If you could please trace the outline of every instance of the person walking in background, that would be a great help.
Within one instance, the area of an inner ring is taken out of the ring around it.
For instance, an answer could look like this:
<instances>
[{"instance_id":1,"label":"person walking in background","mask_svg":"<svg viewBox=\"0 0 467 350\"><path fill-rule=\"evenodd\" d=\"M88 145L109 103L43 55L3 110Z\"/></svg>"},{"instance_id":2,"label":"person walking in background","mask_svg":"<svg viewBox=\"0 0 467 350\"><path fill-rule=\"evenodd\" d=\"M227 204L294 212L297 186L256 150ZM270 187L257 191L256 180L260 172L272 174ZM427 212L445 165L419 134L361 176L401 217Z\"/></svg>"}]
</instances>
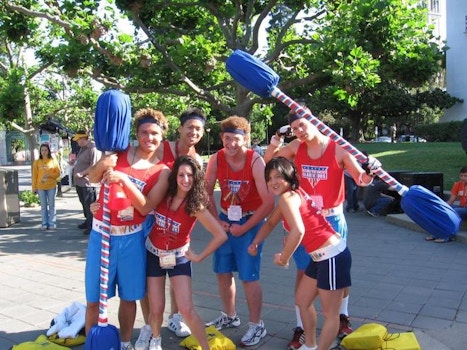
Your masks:
<instances>
[{"instance_id":1,"label":"person walking in background","mask_svg":"<svg viewBox=\"0 0 467 350\"><path fill-rule=\"evenodd\" d=\"M302 350L329 349L339 329L340 318L339 307L343 297L345 288L351 285L350 269L352 261L350 251L346 246L346 242L333 228L323 215L311 196L301 189L296 168L292 162L282 157L277 157L267 162L265 170L265 176L269 189L278 197L277 206L262 227L248 249L250 254L255 255L258 247L278 223L282 220L284 228L288 234L281 252L274 255L274 264L286 267L295 250L302 244L306 251L312 258L309 263L295 293L296 305L298 305L303 323L305 338L304 344L298 348ZM316 335L317 316L312 302L319 296L320 298L324 322L317 346Z\"/></svg>"},{"instance_id":2,"label":"person walking in background","mask_svg":"<svg viewBox=\"0 0 467 350\"><path fill-rule=\"evenodd\" d=\"M210 210L214 217L218 217L222 226L228 233L228 240L214 253L213 267L217 277L219 293L221 297L223 306L220 317L206 324L207 326L214 325L218 329L240 326L240 320L236 312L236 288L233 272L238 271L239 278L243 283L249 314L249 329L241 339L240 346L252 346L258 344L267 332L261 317L262 301L262 288L259 280L260 276L261 254L262 246L258 246L258 255L253 257L248 254L247 249L256 235L264 220L274 206L274 200L265 183L264 174L265 163L262 157L252 150L247 148L250 132L250 124L245 118L237 116L231 116L220 123L223 148L213 155L208 162L206 173L207 192L210 198ZM220 202L221 211L218 216L214 198L214 189L217 180L221 189Z\"/></svg>"},{"instance_id":3,"label":"person walking in background","mask_svg":"<svg viewBox=\"0 0 467 350\"><path fill-rule=\"evenodd\" d=\"M57 187L57 179L60 175L60 168L56 159L52 157L51 151L48 144L42 144L40 147L40 152L39 159L35 160L33 164L32 175L32 191L38 194L40 200L42 220L42 230L56 229L56 216L55 199Z\"/></svg>"},{"instance_id":4,"label":"person walking in background","mask_svg":"<svg viewBox=\"0 0 467 350\"><path fill-rule=\"evenodd\" d=\"M390 186L380 179L376 177L373 182L364 189L363 203L368 214L374 217L381 216L386 216L389 207L395 198L391 196L384 193L390 190L395 190L395 187Z\"/></svg>"},{"instance_id":5,"label":"person walking in background","mask_svg":"<svg viewBox=\"0 0 467 350\"><path fill-rule=\"evenodd\" d=\"M76 191L79 199L82 205L85 221L77 226L78 228L83 229L85 235L89 235L91 230L93 217L90 208L91 203L95 202L97 197L97 190L98 184L91 183L88 176L90 170L97 162L101 156L101 152L96 147L94 142L90 140L86 131L80 130L74 136L73 141L77 142L80 148L73 165L73 182L76 187Z\"/></svg>"},{"instance_id":6,"label":"person walking in background","mask_svg":"<svg viewBox=\"0 0 467 350\"><path fill-rule=\"evenodd\" d=\"M63 197L62 186L62 179L66 174L65 175L66 163L63 159L63 152L64 146L62 138L59 135L58 140L58 149L56 153L56 158L58 163L60 167L60 174L58 178L57 179L57 192L56 196L59 197Z\"/></svg>"},{"instance_id":7,"label":"person walking in background","mask_svg":"<svg viewBox=\"0 0 467 350\"><path fill-rule=\"evenodd\" d=\"M273 135L264 157L266 162L277 156L282 156L290 160L294 160L301 182L301 188L312 197L312 200L333 227L335 231L339 233L343 239L347 239L348 228L343 211L343 203L345 199L344 170L348 171L358 186L367 186L373 181L373 171L382 165L376 158L370 158L364 169L352 155L345 150L329 137L324 135L305 117L290 111L288 115L288 120L292 131L296 138L283 147L283 137L279 134ZM350 334L352 330L348 314L349 291L347 287L341 304L340 317L340 327L337 336L341 337ZM311 259L301 245L293 255L297 267L296 284L297 288ZM303 329L298 306L296 306L297 325L292 339L289 343L289 349L296 350L301 346L303 339Z\"/></svg>"},{"instance_id":8,"label":"person walking in background","mask_svg":"<svg viewBox=\"0 0 467 350\"><path fill-rule=\"evenodd\" d=\"M393 123L390 128L391 140L392 143L396 143L397 141L397 127L396 123Z\"/></svg>"},{"instance_id":9,"label":"person walking in background","mask_svg":"<svg viewBox=\"0 0 467 350\"><path fill-rule=\"evenodd\" d=\"M193 304L191 272L191 262L200 262L215 251L227 238L225 231L214 216L207 209L209 201L204 182L204 174L202 168L196 160L189 156L184 155L176 159L169 177L169 190L167 195L159 204L155 210L155 223L146 241L147 255L147 277L148 293L150 304L150 320L152 331L152 337L148 350L162 350L160 332L162 324L165 305L165 294L166 276L169 276L176 300L184 319L203 350L210 350L206 335L205 328ZM195 254L190 248L190 238L197 219L213 236L201 253Z\"/></svg>"}]
</instances>

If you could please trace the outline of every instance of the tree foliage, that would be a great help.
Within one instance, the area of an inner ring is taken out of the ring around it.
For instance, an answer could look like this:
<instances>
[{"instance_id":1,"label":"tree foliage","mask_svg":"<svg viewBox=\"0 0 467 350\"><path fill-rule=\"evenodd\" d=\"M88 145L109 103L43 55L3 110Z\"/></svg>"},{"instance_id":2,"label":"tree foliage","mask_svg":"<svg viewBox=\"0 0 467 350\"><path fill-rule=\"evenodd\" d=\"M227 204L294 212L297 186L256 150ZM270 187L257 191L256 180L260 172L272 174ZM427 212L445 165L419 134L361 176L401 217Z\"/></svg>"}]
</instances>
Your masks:
<instances>
[{"instance_id":1,"label":"tree foliage","mask_svg":"<svg viewBox=\"0 0 467 350\"><path fill-rule=\"evenodd\" d=\"M193 104L206 108L216 120L234 113L250 118L256 136L263 139L265 128L273 116L276 101L257 97L234 82L225 70L225 61L232 50L241 49L259 56L281 76L279 87L291 96L305 97L310 107L321 117L347 121L357 131L371 119L403 118L421 107L417 93L429 91L428 83L440 69L443 53L436 44L427 23L427 12L414 0L307 1L289 0L226 1L212 0L116 0L115 5L111 1L85 0L40 1L6 0L5 5L11 13L26 19L41 19L43 24L40 30L48 34L36 52L37 60L44 64L52 64L73 77L89 76L108 87L119 88L131 94L137 106L142 96L152 96L144 99L170 115L177 115L181 108ZM134 30L126 29L122 18L128 18Z\"/></svg>"}]
</instances>

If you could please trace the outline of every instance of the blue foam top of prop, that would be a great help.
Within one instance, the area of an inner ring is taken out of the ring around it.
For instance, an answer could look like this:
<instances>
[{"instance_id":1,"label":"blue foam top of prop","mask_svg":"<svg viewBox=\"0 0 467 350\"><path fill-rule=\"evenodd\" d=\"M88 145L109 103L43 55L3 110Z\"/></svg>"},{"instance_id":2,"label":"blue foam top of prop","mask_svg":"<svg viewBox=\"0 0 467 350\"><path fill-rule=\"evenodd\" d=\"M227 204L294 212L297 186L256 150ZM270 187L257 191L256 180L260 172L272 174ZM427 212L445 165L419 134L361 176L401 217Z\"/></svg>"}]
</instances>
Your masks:
<instances>
[{"instance_id":1,"label":"blue foam top of prop","mask_svg":"<svg viewBox=\"0 0 467 350\"><path fill-rule=\"evenodd\" d=\"M95 114L94 136L97 149L108 152L121 152L128 148L131 128L131 104L129 96L117 90L108 90L100 95L98 99Z\"/></svg>"},{"instance_id":2,"label":"blue foam top of prop","mask_svg":"<svg viewBox=\"0 0 467 350\"><path fill-rule=\"evenodd\" d=\"M262 97L270 97L273 90L277 85L279 81L279 77L272 69L259 59L244 51L240 50L235 50L229 57L226 62L226 68L229 73L236 81L249 90Z\"/></svg>"},{"instance_id":3,"label":"blue foam top of prop","mask_svg":"<svg viewBox=\"0 0 467 350\"><path fill-rule=\"evenodd\" d=\"M109 324L106 326L93 326L90 331L86 338L85 346L85 350L120 350L120 338L118 329L113 325Z\"/></svg>"},{"instance_id":4,"label":"blue foam top of prop","mask_svg":"<svg viewBox=\"0 0 467 350\"><path fill-rule=\"evenodd\" d=\"M409 191L401 198L401 206L404 211L412 220L429 233L438 238L442 238L447 239L458 232L461 221L461 219L452 207L432 192L420 185L415 185L410 187Z\"/></svg>"}]
</instances>

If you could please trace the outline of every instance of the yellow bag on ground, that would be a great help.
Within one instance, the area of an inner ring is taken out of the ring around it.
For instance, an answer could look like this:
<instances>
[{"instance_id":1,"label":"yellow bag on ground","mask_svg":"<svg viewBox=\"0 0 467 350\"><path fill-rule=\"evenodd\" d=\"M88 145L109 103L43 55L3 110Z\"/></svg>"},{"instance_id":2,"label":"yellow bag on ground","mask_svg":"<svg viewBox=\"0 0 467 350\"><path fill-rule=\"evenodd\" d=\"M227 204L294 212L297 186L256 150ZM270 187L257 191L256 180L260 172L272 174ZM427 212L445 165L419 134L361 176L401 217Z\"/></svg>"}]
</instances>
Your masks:
<instances>
[{"instance_id":1,"label":"yellow bag on ground","mask_svg":"<svg viewBox=\"0 0 467 350\"><path fill-rule=\"evenodd\" d=\"M80 345L85 343L86 337L82 334L78 334L76 338L60 338L57 333L53 333L52 335L48 336L48 340L56 344L67 346L71 347Z\"/></svg>"},{"instance_id":2,"label":"yellow bag on ground","mask_svg":"<svg viewBox=\"0 0 467 350\"><path fill-rule=\"evenodd\" d=\"M35 341L31 341L22 343L14 346L10 349L15 350L70 350L70 348L66 347L53 343L47 339L46 335L40 335Z\"/></svg>"},{"instance_id":3,"label":"yellow bag on ground","mask_svg":"<svg viewBox=\"0 0 467 350\"><path fill-rule=\"evenodd\" d=\"M236 350L236 346L229 338L224 335L213 326L206 327L206 333L208 340L209 345L211 350ZM179 345L186 348L190 350L201 350L201 347L196 339L192 334L190 336L182 340Z\"/></svg>"},{"instance_id":4,"label":"yellow bag on ground","mask_svg":"<svg viewBox=\"0 0 467 350\"><path fill-rule=\"evenodd\" d=\"M392 333L385 337L382 347L383 350L389 349L394 350L392 349L399 350L422 350L418 342L414 333L412 332L404 332L402 333Z\"/></svg>"},{"instance_id":5,"label":"yellow bag on ground","mask_svg":"<svg viewBox=\"0 0 467 350\"><path fill-rule=\"evenodd\" d=\"M374 323L368 323L370 324L365 324L355 329L352 333L348 335L341 341L340 345L348 350L373 350L382 349L383 340L388 334L386 327L382 325Z\"/></svg>"}]
</instances>

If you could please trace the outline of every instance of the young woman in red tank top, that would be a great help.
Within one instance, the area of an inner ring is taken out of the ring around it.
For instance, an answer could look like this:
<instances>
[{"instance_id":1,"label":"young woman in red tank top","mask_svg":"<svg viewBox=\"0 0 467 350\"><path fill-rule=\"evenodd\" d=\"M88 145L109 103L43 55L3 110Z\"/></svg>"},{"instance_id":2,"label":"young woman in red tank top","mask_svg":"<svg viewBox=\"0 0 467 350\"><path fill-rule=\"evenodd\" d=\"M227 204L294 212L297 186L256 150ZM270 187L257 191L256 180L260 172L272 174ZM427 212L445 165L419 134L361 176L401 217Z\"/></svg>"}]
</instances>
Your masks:
<instances>
[{"instance_id":1,"label":"young woman in red tank top","mask_svg":"<svg viewBox=\"0 0 467 350\"><path fill-rule=\"evenodd\" d=\"M165 284L166 276L169 276L180 312L189 328L200 344L203 350L209 350L204 325L196 311L192 299L191 262L201 262L227 240L227 234L216 219L207 208L209 202L204 183L204 173L196 160L189 156L181 156L174 161L172 173L169 177L169 190L166 196L155 209L155 222L146 241L147 255L147 278L148 294L150 305L150 315L149 319L152 330L152 337L149 348L157 350L162 349L160 333L165 305ZM198 255L189 248L190 238L196 219L214 236Z\"/></svg>"},{"instance_id":2,"label":"young woman in red tank top","mask_svg":"<svg viewBox=\"0 0 467 350\"><path fill-rule=\"evenodd\" d=\"M258 247L278 223L282 220L288 235L282 250L274 256L274 264L281 266L288 266L291 257L300 244L304 246L306 251L312 258L296 290L295 297L302 319L305 336L305 343L298 348L302 350L325 350L329 349L334 340L339 327L339 307L346 287L350 287L351 281L350 274L351 256L344 239L333 229L309 195L299 187L299 181L297 171L293 163L282 157L271 159L266 165L265 176L269 189L278 197L277 206L260 229L256 237L248 249L250 254L256 255ZM322 313L325 318L318 344L316 342L316 313L312 307L314 300L319 296L321 301Z\"/></svg>"}]
</instances>

